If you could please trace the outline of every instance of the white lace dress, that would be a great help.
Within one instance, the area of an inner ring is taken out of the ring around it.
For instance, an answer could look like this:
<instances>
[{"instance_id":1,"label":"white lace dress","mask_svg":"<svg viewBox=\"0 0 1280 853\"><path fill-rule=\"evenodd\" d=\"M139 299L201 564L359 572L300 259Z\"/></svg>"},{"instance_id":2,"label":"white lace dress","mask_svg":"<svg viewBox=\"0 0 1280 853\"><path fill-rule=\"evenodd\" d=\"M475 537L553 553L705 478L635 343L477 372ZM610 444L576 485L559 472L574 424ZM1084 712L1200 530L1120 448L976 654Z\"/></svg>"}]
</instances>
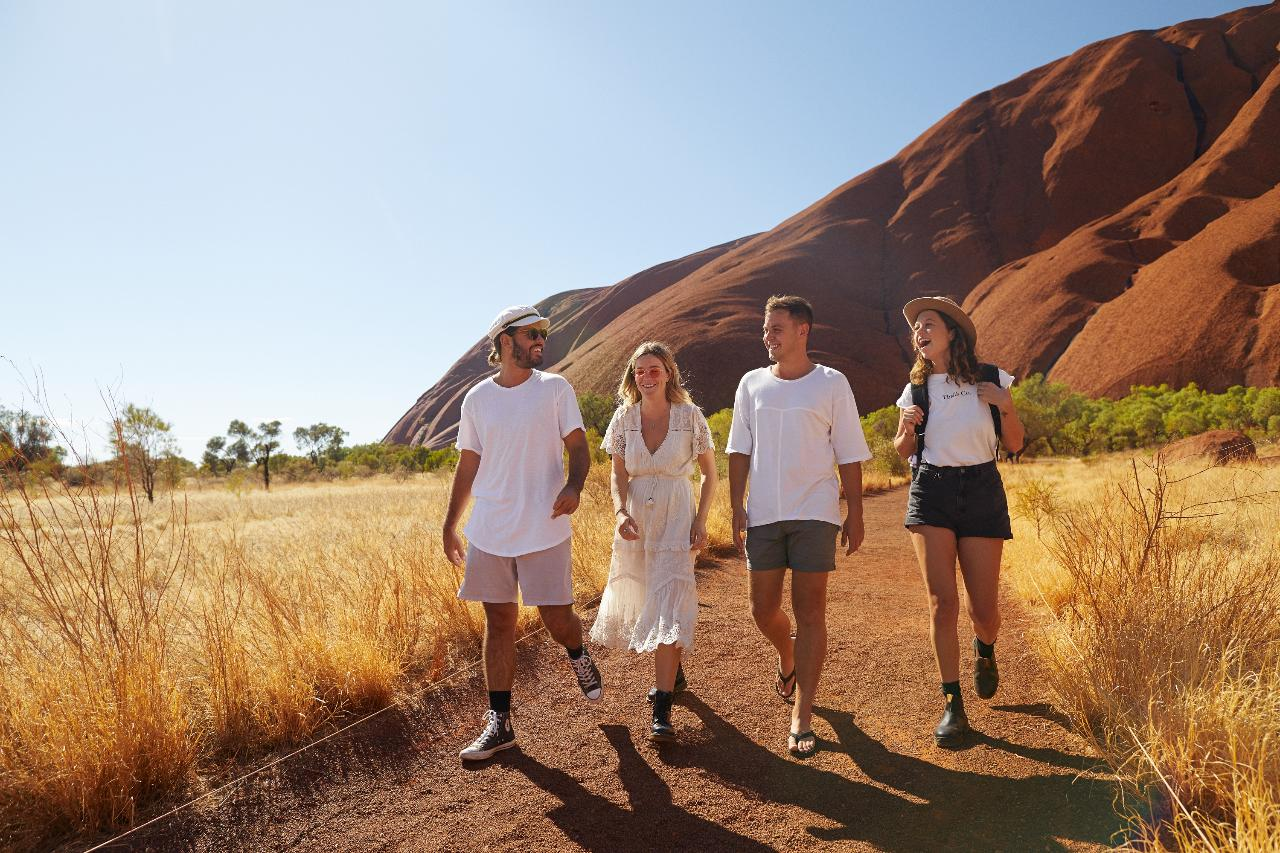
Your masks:
<instances>
[{"instance_id":1,"label":"white lace dress","mask_svg":"<svg viewBox=\"0 0 1280 853\"><path fill-rule=\"evenodd\" d=\"M611 648L650 652L662 644L678 644L687 653L692 651L697 613L697 594L689 536L695 508L691 476L697 469L697 456L713 448L711 433L700 410L693 404L672 404L667 435L655 453L650 454L642 438L639 403L617 409L601 446L613 456L622 454L629 477L627 509L641 531L639 540L626 541L615 532L609 577L591 634L592 641Z\"/></svg>"}]
</instances>

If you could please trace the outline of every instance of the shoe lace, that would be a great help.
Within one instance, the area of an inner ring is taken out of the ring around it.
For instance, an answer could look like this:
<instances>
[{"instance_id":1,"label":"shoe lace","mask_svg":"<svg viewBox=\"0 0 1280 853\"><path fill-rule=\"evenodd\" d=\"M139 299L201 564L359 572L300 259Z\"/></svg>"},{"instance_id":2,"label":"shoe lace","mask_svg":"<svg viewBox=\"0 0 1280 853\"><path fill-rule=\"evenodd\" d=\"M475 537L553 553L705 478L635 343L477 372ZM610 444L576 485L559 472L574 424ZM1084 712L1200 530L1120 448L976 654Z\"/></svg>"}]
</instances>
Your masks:
<instances>
[{"instance_id":1,"label":"shoe lace","mask_svg":"<svg viewBox=\"0 0 1280 853\"><path fill-rule=\"evenodd\" d=\"M576 659L570 658L570 664L575 673L579 681L594 681L595 679L591 660L588 653L584 650L581 656Z\"/></svg>"},{"instance_id":2,"label":"shoe lace","mask_svg":"<svg viewBox=\"0 0 1280 853\"><path fill-rule=\"evenodd\" d=\"M478 745L492 738L496 737L501 733L502 727L502 721L497 711L490 710L486 712L486 723L485 727L474 743Z\"/></svg>"}]
</instances>

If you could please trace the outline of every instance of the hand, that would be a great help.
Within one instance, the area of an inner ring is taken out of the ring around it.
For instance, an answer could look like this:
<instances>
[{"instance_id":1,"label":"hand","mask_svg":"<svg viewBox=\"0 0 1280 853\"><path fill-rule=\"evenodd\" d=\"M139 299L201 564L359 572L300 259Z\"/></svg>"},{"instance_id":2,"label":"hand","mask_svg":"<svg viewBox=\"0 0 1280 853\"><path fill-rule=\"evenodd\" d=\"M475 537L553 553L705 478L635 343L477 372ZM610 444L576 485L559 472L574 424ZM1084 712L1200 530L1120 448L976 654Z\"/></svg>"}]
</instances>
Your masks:
<instances>
[{"instance_id":1,"label":"hand","mask_svg":"<svg viewBox=\"0 0 1280 853\"><path fill-rule=\"evenodd\" d=\"M560 492L553 506L553 512L550 518L554 519L562 515L571 515L578 507L580 498L579 491L570 485L566 485Z\"/></svg>"},{"instance_id":2,"label":"hand","mask_svg":"<svg viewBox=\"0 0 1280 853\"><path fill-rule=\"evenodd\" d=\"M626 511L622 511L618 515L617 531L620 537L627 541L637 541L640 537L640 532L637 522Z\"/></svg>"},{"instance_id":3,"label":"hand","mask_svg":"<svg viewBox=\"0 0 1280 853\"><path fill-rule=\"evenodd\" d=\"M695 552L704 549L708 542L708 536L705 523L695 519L690 530L690 549Z\"/></svg>"},{"instance_id":4,"label":"hand","mask_svg":"<svg viewBox=\"0 0 1280 853\"><path fill-rule=\"evenodd\" d=\"M454 528L446 526L443 531L443 547L446 558L455 566L459 567L463 566L465 558L465 550L461 540Z\"/></svg>"},{"instance_id":5,"label":"hand","mask_svg":"<svg viewBox=\"0 0 1280 853\"><path fill-rule=\"evenodd\" d=\"M744 509L738 508L734 508L732 518L733 540L736 547L740 555L745 556L745 531L747 524L747 515Z\"/></svg>"},{"instance_id":6,"label":"hand","mask_svg":"<svg viewBox=\"0 0 1280 853\"><path fill-rule=\"evenodd\" d=\"M900 410L899 433L901 434L914 433L916 425L924 422L924 413L921 407L913 405Z\"/></svg>"},{"instance_id":7,"label":"hand","mask_svg":"<svg viewBox=\"0 0 1280 853\"><path fill-rule=\"evenodd\" d=\"M976 387L979 399L984 403L997 406L1005 414L1012 406L1012 399L1010 390L1002 387L995 383L985 382L979 382Z\"/></svg>"},{"instance_id":8,"label":"hand","mask_svg":"<svg viewBox=\"0 0 1280 853\"><path fill-rule=\"evenodd\" d=\"M863 518L859 513L856 517L851 512L846 517L841 529L840 540L840 545L845 548L846 556L853 554L861 545L865 535Z\"/></svg>"}]
</instances>

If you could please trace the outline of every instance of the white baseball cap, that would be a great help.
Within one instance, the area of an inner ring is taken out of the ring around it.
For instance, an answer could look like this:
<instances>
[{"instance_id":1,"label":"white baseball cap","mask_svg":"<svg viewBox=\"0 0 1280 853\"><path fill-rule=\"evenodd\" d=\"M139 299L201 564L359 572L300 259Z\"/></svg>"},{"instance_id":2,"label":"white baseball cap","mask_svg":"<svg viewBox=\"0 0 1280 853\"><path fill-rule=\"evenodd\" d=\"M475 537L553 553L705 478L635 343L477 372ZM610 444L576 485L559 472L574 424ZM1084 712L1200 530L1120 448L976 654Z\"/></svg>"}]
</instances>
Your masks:
<instances>
[{"instance_id":1,"label":"white baseball cap","mask_svg":"<svg viewBox=\"0 0 1280 853\"><path fill-rule=\"evenodd\" d=\"M550 320L540 315L538 309L532 306L511 306L502 310L495 319L488 330L487 337L490 341L509 326L521 327L533 325L540 325L545 329L549 329Z\"/></svg>"}]
</instances>

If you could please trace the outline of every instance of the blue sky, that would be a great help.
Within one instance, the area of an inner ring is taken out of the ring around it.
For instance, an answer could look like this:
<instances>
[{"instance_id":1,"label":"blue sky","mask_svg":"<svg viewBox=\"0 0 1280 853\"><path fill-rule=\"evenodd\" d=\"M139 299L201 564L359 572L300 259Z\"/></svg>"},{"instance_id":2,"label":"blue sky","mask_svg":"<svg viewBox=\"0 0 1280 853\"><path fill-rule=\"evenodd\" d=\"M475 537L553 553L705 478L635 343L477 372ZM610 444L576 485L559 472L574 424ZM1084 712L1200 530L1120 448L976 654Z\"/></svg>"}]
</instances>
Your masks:
<instances>
[{"instance_id":1,"label":"blue sky","mask_svg":"<svg viewBox=\"0 0 1280 853\"><path fill-rule=\"evenodd\" d=\"M353 443L378 440L508 304L532 302L562 290L607 285L648 266L772 226L896 152L964 99L1101 38L1236 9L1220 2L756 3L557 3L77 2L0 2L0 286L6 320L0 339L0 406L32 406L28 387L43 381L51 414L77 431L102 432L106 396L151 407L171 421L183 454L194 459L230 419L284 421L285 431L319 421L343 426Z\"/></svg>"}]
</instances>

